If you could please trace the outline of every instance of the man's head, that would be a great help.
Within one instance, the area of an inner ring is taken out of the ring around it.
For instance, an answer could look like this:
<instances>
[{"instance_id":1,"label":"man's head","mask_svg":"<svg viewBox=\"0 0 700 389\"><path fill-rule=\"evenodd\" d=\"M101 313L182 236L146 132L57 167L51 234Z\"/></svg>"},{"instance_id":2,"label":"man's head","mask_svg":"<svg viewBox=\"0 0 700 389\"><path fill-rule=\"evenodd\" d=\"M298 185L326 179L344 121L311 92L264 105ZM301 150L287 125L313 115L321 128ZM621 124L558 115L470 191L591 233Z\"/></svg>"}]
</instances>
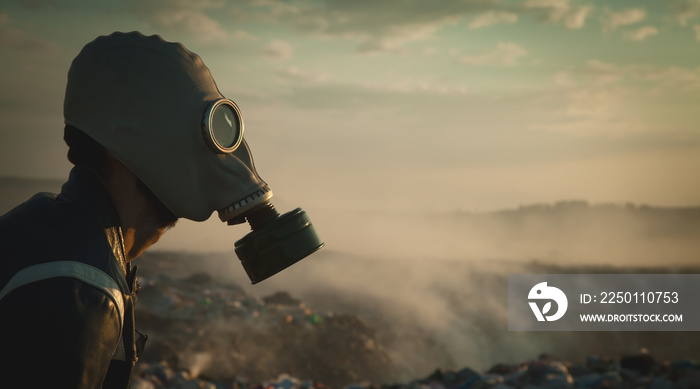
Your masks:
<instances>
[{"instance_id":1,"label":"man's head","mask_svg":"<svg viewBox=\"0 0 700 389\"><path fill-rule=\"evenodd\" d=\"M79 129L135 174L174 215L200 221L205 220L217 209L223 220L239 216L247 210L268 200L272 194L255 170L249 148L242 138L242 119L237 107L220 93L209 71L200 58L180 44L167 42L158 36L147 36L134 32L99 37L84 47L73 62L69 71L64 106L65 124ZM218 135L216 131L207 131L216 123L227 125L238 131L239 140L220 148L208 138ZM229 110L218 115L213 106Z\"/></svg>"},{"instance_id":2,"label":"man's head","mask_svg":"<svg viewBox=\"0 0 700 389\"><path fill-rule=\"evenodd\" d=\"M114 168L129 187L136 176L173 215L199 221L207 220L213 211L217 211L221 220L233 224L248 221L254 230L235 243L236 252L253 283L261 281L316 251L323 245L306 213L299 208L280 217L269 201L273 194L256 172L248 145L243 138L244 127L241 113L234 102L223 97L203 61L179 43L168 43L158 36L147 36L135 33L116 33L98 38L84 47L73 62L69 71L64 106L65 124L78 129L106 150ZM159 234L145 235L134 248L144 248L158 239ZM130 210L131 204L122 200L122 209ZM133 234L136 229L126 231Z\"/></svg>"}]
</instances>

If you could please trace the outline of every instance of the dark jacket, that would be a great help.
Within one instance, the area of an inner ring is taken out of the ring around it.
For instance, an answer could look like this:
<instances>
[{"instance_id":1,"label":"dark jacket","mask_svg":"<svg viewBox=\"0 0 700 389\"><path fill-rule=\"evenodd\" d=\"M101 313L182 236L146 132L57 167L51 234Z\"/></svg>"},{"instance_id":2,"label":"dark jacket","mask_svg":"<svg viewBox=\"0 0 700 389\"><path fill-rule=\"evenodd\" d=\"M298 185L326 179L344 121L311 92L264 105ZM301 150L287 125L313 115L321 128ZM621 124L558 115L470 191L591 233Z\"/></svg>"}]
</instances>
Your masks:
<instances>
[{"instance_id":1,"label":"dark jacket","mask_svg":"<svg viewBox=\"0 0 700 389\"><path fill-rule=\"evenodd\" d=\"M122 234L118 216L109 195L96 177L82 168L74 168L59 195L39 193L0 218L0 349L5 358L0 363L0 374L3 384L16 381L29 388L128 388L133 367L137 359L137 342L141 350L145 340L134 328L134 310L136 287L135 271L125 260Z\"/></svg>"}]
</instances>

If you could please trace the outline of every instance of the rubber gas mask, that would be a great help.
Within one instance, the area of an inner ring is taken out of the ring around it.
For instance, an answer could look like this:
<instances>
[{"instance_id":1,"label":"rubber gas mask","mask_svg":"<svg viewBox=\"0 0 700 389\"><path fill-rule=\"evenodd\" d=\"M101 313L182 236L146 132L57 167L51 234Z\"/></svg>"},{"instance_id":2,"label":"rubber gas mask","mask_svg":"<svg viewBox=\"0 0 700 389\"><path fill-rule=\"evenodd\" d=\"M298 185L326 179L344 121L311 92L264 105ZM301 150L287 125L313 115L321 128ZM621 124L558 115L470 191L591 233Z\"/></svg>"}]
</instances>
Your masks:
<instances>
[{"instance_id":1,"label":"rubber gas mask","mask_svg":"<svg viewBox=\"0 0 700 389\"><path fill-rule=\"evenodd\" d=\"M266 186L218 211L220 219L231 225L248 221L253 231L235 243L235 251L252 283L257 283L282 270L319 249L324 245L306 213L300 207L281 216L270 201L273 193ZM213 151L219 153L235 153L242 143L245 147L245 153L240 153L239 159L246 162L250 169L255 172L253 162L243 138L244 124L240 111L233 101L226 99L221 99L212 103L207 107L202 123L202 133L206 142Z\"/></svg>"},{"instance_id":2,"label":"rubber gas mask","mask_svg":"<svg viewBox=\"0 0 700 389\"><path fill-rule=\"evenodd\" d=\"M244 122L239 107L220 93L209 71L200 58L180 44L167 42L158 36L146 37L139 33L115 33L97 39L85 46L73 62L69 71L64 106L65 122L83 131L103 146L138 177L174 215L203 222L215 211L223 222L230 224L249 223L253 230L235 243L235 251L252 283L257 283L284 269L324 246L307 214L299 208L280 216L270 201L272 192L256 171L250 149L244 138Z\"/></svg>"}]
</instances>

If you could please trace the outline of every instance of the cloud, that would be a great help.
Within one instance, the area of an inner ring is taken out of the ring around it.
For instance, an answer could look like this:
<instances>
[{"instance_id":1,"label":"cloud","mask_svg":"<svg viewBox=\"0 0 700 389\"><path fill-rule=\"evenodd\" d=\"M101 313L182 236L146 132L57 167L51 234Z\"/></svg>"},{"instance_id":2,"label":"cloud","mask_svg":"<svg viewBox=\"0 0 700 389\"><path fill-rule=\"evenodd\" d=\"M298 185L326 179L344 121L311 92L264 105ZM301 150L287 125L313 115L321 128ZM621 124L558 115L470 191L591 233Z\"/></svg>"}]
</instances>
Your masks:
<instances>
[{"instance_id":1,"label":"cloud","mask_svg":"<svg viewBox=\"0 0 700 389\"><path fill-rule=\"evenodd\" d=\"M611 63L604 62L596 59L592 59L587 61L585 66L577 69L572 75L576 75L581 84L595 84L599 85L616 83L621 84L625 83L631 85L643 81L648 92L655 87L662 87L672 89L684 89L693 90L700 89L700 68L684 68L676 66L655 66L649 65L633 64L622 66Z\"/></svg>"},{"instance_id":2,"label":"cloud","mask_svg":"<svg viewBox=\"0 0 700 389\"><path fill-rule=\"evenodd\" d=\"M488 11L490 12L483 13L474 18L469 24L470 29L476 29L502 23L515 23L518 19L518 15L514 13L501 11Z\"/></svg>"},{"instance_id":3,"label":"cloud","mask_svg":"<svg viewBox=\"0 0 700 389\"><path fill-rule=\"evenodd\" d=\"M316 84L321 83L327 81L329 77L327 73L314 73L302 70L295 66L291 66L289 67L279 68L276 74L284 80L292 83L301 84Z\"/></svg>"},{"instance_id":4,"label":"cloud","mask_svg":"<svg viewBox=\"0 0 700 389\"><path fill-rule=\"evenodd\" d=\"M228 34L225 30L220 27L219 23L203 13L189 10L176 11L168 10L163 10L155 13L155 19L161 26L181 32L188 32L194 34L202 43L208 43L227 40Z\"/></svg>"},{"instance_id":5,"label":"cloud","mask_svg":"<svg viewBox=\"0 0 700 389\"><path fill-rule=\"evenodd\" d=\"M258 1L256 6L235 12L235 17L241 20L266 20L270 23L286 26L300 33L321 39L344 39L357 41L356 51L365 54L387 53L392 54L419 53L423 52L410 44L432 39L437 32L447 26L457 24L470 19L469 26L474 29L501 23L511 23L517 21L519 13L532 12L517 4L502 2L498 0L445 0L440 2L440 6L421 0L352 1L336 0L323 0L316 2L289 2L278 0Z\"/></svg>"},{"instance_id":6,"label":"cloud","mask_svg":"<svg viewBox=\"0 0 700 389\"><path fill-rule=\"evenodd\" d=\"M570 9L569 0L529 0L524 3L525 8L539 11L539 17L542 21L549 22L556 22L562 19Z\"/></svg>"},{"instance_id":7,"label":"cloud","mask_svg":"<svg viewBox=\"0 0 700 389\"><path fill-rule=\"evenodd\" d=\"M226 4L222 1L210 0L187 1L183 0L170 1L164 0L129 0L127 3L134 14L148 23L170 31L194 35L202 44L208 44L227 41L232 37L218 22L207 15L206 11L212 9L219 10Z\"/></svg>"},{"instance_id":8,"label":"cloud","mask_svg":"<svg viewBox=\"0 0 700 389\"><path fill-rule=\"evenodd\" d=\"M527 0L523 6L523 12L534 13L540 21L548 23L556 23L563 21L566 28L570 30L574 30L582 28L585 24L586 19L589 14L595 7L589 6L571 6L569 0Z\"/></svg>"},{"instance_id":9,"label":"cloud","mask_svg":"<svg viewBox=\"0 0 700 389\"><path fill-rule=\"evenodd\" d=\"M697 96L700 91L700 68L686 68L675 66L662 66L635 64L622 65L591 59L583 65L557 72L552 79L553 89L546 103L556 108L553 117L560 116L553 124L538 126L540 128L582 134L608 134L613 137L628 133L656 133L674 128L681 132L688 128L685 118L693 117L693 112L699 101ZM671 108L674 114L668 113Z\"/></svg>"},{"instance_id":10,"label":"cloud","mask_svg":"<svg viewBox=\"0 0 700 389\"><path fill-rule=\"evenodd\" d=\"M440 24L425 24L427 25L405 26L396 26L392 27L390 32L385 35L362 37L360 43L357 48L357 51L363 53L387 53L402 54L410 52L405 48L405 45L412 42L426 39L432 35L440 28Z\"/></svg>"},{"instance_id":11,"label":"cloud","mask_svg":"<svg viewBox=\"0 0 700 389\"><path fill-rule=\"evenodd\" d=\"M695 32L696 38L697 41L700 42L700 25L697 24L693 26Z\"/></svg>"},{"instance_id":12,"label":"cloud","mask_svg":"<svg viewBox=\"0 0 700 389\"><path fill-rule=\"evenodd\" d=\"M528 51L514 43L509 42L507 43L500 43L494 48L485 50L472 54L464 55L459 58L460 62L468 65L485 66L508 67L517 65L518 59L528 55Z\"/></svg>"},{"instance_id":13,"label":"cloud","mask_svg":"<svg viewBox=\"0 0 700 389\"><path fill-rule=\"evenodd\" d=\"M288 42L283 40L273 40L263 48L263 54L265 58L272 60L285 61L291 59L293 55L293 49L292 45Z\"/></svg>"},{"instance_id":14,"label":"cloud","mask_svg":"<svg viewBox=\"0 0 700 389\"><path fill-rule=\"evenodd\" d=\"M523 16L531 15L543 22L559 23L569 30L581 29L594 8L589 5L572 5L570 0L528 0L524 2L493 0L441 0L439 6L423 0L348 1L342 0L321 0L313 2L291 2L280 0L246 0L243 5L228 11L233 19L245 22L256 21L287 27L299 33L320 39L345 39L357 42L356 51L365 54L387 53L392 54L422 53L421 49L410 46L416 42L427 41L435 37L436 33L447 26L465 23L471 30L500 24L515 23Z\"/></svg>"},{"instance_id":15,"label":"cloud","mask_svg":"<svg viewBox=\"0 0 700 389\"><path fill-rule=\"evenodd\" d=\"M10 48L29 52L48 53L56 52L58 48L54 43L36 38L17 28L13 27L13 22L7 13L0 13L0 47L5 48Z\"/></svg>"},{"instance_id":16,"label":"cloud","mask_svg":"<svg viewBox=\"0 0 700 389\"><path fill-rule=\"evenodd\" d=\"M575 9L567 14L564 20L564 24L567 29L572 30L576 30L582 28L585 24L586 19L589 14L594 8L590 6L582 6Z\"/></svg>"},{"instance_id":17,"label":"cloud","mask_svg":"<svg viewBox=\"0 0 700 389\"><path fill-rule=\"evenodd\" d=\"M255 36L243 30L238 30L234 32L229 34L228 33L228 37L233 40L248 41L254 41L259 39Z\"/></svg>"},{"instance_id":18,"label":"cloud","mask_svg":"<svg viewBox=\"0 0 700 389\"><path fill-rule=\"evenodd\" d=\"M643 41L650 36L658 35L658 29L654 27L650 26L645 26L635 30L627 31L623 34L626 39L639 42Z\"/></svg>"},{"instance_id":19,"label":"cloud","mask_svg":"<svg viewBox=\"0 0 700 389\"><path fill-rule=\"evenodd\" d=\"M423 95L427 94L436 95L463 95L469 92L467 87L463 85L446 84L437 80L433 77L426 77L428 78L418 79L408 78L385 84L367 84L363 86L369 90L380 92L407 94L419 94Z\"/></svg>"},{"instance_id":20,"label":"cloud","mask_svg":"<svg viewBox=\"0 0 700 389\"><path fill-rule=\"evenodd\" d=\"M629 25L634 24L640 22L645 19L646 15L646 11L641 8L633 8L625 10L618 12L608 12L607 17L603 21L605 29L613 31L620 27Z\"/></svg>"},{"instance_id":21,"label":"cloud","mask_svg":"<svg viewBox=\"0 0 700 389\"><path fill-rule=\"evenodd\" d=\"M300 5L293 3L283 3L277 0L268 0L266 11L275 10L275 22L286 25L299 32L324 39L350 39L358 41L357 51L363 53L402 53L407 44L425 39L431 36L438 30L446 25L457 23L464 16L483 13L494 9L494 0L477 0L466 2L458 0L444 0L438 8L433 4L421 0L387 1L354 1L328 0L317 3Z\"/></svg>"},{"instance_id":22,"label":"cloud","mask_svg":"<svg viewBox=\"0 0 700 389\"><path fill-rule=\"evenodd\" d=\"M684 0L682 1L676 1L672 3L672 7L674 15L682 26L686 26L689 20L693 19L700 16L700 0Z\"/></svg>"}]
</instances>

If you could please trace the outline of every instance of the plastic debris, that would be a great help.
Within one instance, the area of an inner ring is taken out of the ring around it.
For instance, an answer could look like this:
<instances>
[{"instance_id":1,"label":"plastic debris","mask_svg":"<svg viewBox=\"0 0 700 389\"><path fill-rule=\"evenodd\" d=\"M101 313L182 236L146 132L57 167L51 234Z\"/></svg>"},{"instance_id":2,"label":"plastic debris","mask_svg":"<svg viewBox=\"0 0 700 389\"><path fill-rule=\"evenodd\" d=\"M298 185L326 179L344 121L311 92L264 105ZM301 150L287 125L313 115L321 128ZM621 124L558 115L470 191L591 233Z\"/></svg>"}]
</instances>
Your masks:
<instances>
[{"instance_id":1,"label":"plastic debris","mask_svg":"<svg viewBox=\"0 0 700 389\"><path fill-rule=\"evenodd\" d=\"M162 276L140 277L142 288L137 306L137 323L150 337L145 354L136 366L131 389L148 389L232 388L239 389L324 389L329 387L351 389L619 389L627 388L650 389L700 389L700 363L691 359L659 362L648 352L611 358L591 355L578 362L570 362L545 354L531 360L513 364L498 363L483 372L466 367L459 369L437 369L425 377L399 383L387 383L382 380L394 366L380 339L358 316L329 312L321 313L284 292L277 292L261 299L232 284L219 283L205 275L196 275L183 279L172 279Z\"/></svg>"}]
</instances>

